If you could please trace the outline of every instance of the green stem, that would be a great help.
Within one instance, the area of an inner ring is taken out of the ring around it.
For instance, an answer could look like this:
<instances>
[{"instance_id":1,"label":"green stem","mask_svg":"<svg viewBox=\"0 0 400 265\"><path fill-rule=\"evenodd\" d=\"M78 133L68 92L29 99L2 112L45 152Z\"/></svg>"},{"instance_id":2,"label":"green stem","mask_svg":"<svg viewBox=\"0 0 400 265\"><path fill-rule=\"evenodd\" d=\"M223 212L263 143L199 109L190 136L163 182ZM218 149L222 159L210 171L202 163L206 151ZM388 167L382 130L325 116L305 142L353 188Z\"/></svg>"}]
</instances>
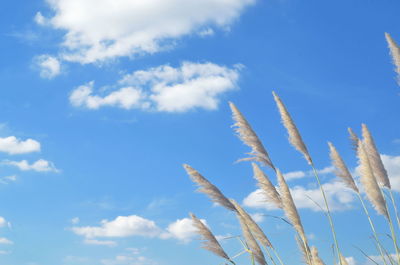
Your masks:
<instances>
[{"instance_id":1,"label":"green stem","mask_svg":"<svg viewBox=\"0 0 400 265\"><path fill-rule=\"evenodd\" d=\"M334 241L337 253L338 258L340 265L343 265L341 260L340 257L340 252L338 243L334 226L327 200L325 192L321 184L320 179L316 170L314 164L311 164L312 169L317 181L321 192L323 196L324 201L327 211L328 218L330 225Z\"/></svg>"},{"instance_id":2,"label":"green stem","mask_svg":"<svg viewBox=\"0 0 400 265\"><path fill-rule=\"evenodd\" d=\"M271 251L269 251L267 246L264 246L264 248L267 254L271 261L274 265L277 265L274 260L270 252Z\"/></svg>"},{"instance_id":3,"label":"green stem","mask_svg":"<svg viewBox=\"0 0 400 265\"><path fill-rule=\"evenodd\" d=\"M385 265L387 265L382 249L381 244L377 235L376 230L369 213L363 200L360 193L358 191L357 193L358 197L361 203L365 213L366 214L370 224L371 228L373 232L374 237L378 247L380 254Z\"/></svg>"},{"instance_id":4,"label":"green stem","mask_svg":"<svg viewBox=\"0 0 400 265\"><path fill-rule=\"evenodd\" d=\"M251 251L251 255L252 265L255 265L255 262L254 255Z\"/></svg>"},{"instance_id":5,"label":"green stem","mask_svg":"<svg viewBox=\"0 0 400 265\"><path fill-rule=\"evenodd\" d=\"M281 259L279 254L278 253L275 248L272 247L272 249L280 264L283 265L284 265L284 264Z\"/></svg>"},{"instance_id":6,"label":"green stem","mask_svg":"<svg viewBox=\"0 0 400 265\"><path fill-rule=\"evenodd\" d=\"M395 231L393 225L392 219L388 207L386 199L384 200L385 204L388 215L388 221L390 230L392 235L392 239L396 253L398 261L398 264L400 264L400 255L398 247L397 242ZM381 192L383 197L385 198L385 196L382 188L381 187Z\"/></svg>"},{"instance_id":7,"label":"green stem","mask_svg":"<svg viewBox=\"0 0 400 265\"><path fill-rule=\"evenodd\" d=\"M390 196L393 206L395 213L398 226L400 229L400 222L398 214L398 212L394 197L391 189L389 189L389 192Z\"/></svg>"}]
</instances>

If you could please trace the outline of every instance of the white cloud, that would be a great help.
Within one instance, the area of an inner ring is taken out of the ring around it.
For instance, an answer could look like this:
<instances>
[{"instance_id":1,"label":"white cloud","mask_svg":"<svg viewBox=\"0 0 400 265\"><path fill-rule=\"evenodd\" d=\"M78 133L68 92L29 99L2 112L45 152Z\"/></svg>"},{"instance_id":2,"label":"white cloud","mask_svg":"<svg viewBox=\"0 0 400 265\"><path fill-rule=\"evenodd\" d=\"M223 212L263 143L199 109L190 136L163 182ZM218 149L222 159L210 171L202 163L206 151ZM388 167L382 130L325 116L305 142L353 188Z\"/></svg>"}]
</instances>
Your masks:
<instances>
[{"instance_id":1,"label":"white cloud","mask_svg":"<svg viewBox=\"0 0 400 265\"><path fill-rule=\"evenodd\" d=\"M113 220L110 221L106 220L102 220L100 226L84 226L80 227L76 226L71 228L74 233L85 238L84 243L88 244L113 246L117 243L113 241L104 241L96 240L96 238L117 238L139 236L151 238L157 238L165 240L168 239L176 239L186 244L196 237L196 229L193 225L192 220L188 218L179 219L169 224L166 229L162 229L157 226L155 222L136 215L132 215L130 216L119 216ZM207 226L206 220L202 219L200 220Z\"/></svg>"},{"instance_id":2,"label":"white cloud","mask_svg":"<svg viewBox=\"0 0 400 265\"><path fill-rule=\"evenodd\" d=\"M255 222L260 223L264 221L265 217L266 216L262 213L254 213L252 214L251 215L251 216Z\"/></svg>"},{"instance_id":3,"label":"white cloud","mask_svg":"<svg viewBox=\"0 0 400 265\"><path fill-rule=\"evenodd\" d=\"M3 164L18 167L20 170L25 171L49 172L59 172L59 171L54 165L52 162L42 159L40 159L31 164L26 160L16 161L11 161L7 160L2 162Z\"/></svg>"},{"instance_id":4,"label":"white cloud","mask_svg":"<svg viewBox=\"0 0 400 265\"><path fill-rule=\"evenodd\" d=\"M117 245L118 244L114 241L99 240L93 239L85 239L84 242L85 244L92 245L96 245L107 246L112 247Z\"/></svg>"},{"instance_id":5,"label":"white cloud","mask_svg":"<svg viewBox=\"0 0 400 265\"><path fill-rule=\"evenodd\" d=\"M400 192L400 156L394 156L386 155L382 154L381 157L385 167L388 173L389 177L393 190Z\"/></svg>"},{"instance_id":6,"label":"white cloud","mask_svg":"<svg viewBox=\"0 0 400 265\"><path fill-rule=\"evenodd\" d=\"M38 67L40 74L41 78L51 79L57 76L61 73L61 64L59 60L55 57L48 55L39 55L34 58L34 62L37 67Z\"/></svg>"},{"instance_id":7,"label":"white cloud","mask_svg":"<svg viewBox=\"0 0 400 265\"><path fill-rule=\"evenodd\" d=\"M78 107L84 107L90 109L97 109L104 106L113 106L126 109L137 108L144 110L151 110L169 112L183 112L195 108L201 108L209 110L213 110L217 109L219 102L219 98L222 94L237 88L237 82L242 65L236 65L232 68L218 65L211 63L201 63L185 62L179 67L175 68L168 65L164 65L146 70L140 70L124 76L118 83L117 87L122 87L106 95L102 96L93 94L94 81L79 87L72 92L69 99L72 105Z\"/></svg>"},{"instance_id":8,"label":"white cloud","mask_svg":"<svg viewBox=\"0 0 400 265\"><path fill-rule=\"evenodd\" d=\"M11 223L7 222L5 218L0 216L0 227L5 227L6 226L11 227Z\"/></svg>"},{"instance_id":9,"label":"white cloud","mask_svg":"<svg viewBox=\"0 0 400 265\"><path fill-rule=\"evenodd\" d=\"M42 12L37 12L34 18L34 20L38 25L42 25L42 26L47 24L47 19L40 13Z\"/></svg>"},{"instance_id":10,"label":"white cloud","mask_svg":"<svg viewBox=\"0 0 400 265\"><path fill-rule=\"evenodd\" d=\"M47 19L42 16L40 12L36 15L35 19L38 24L47 25L55 29L65 31L63 46L67 51L62 55L65 60L74 61L82 63L90 63L122 56L130 56L149 53L155 53L172 46L176 40L186 35L201 32L209 28L219 28L226 29L237 19L246 7L253 4L256 0L206 0L198 1L176 0L156 0L140 1L120 0L117 5L114 0L46 0L55 15Z\"/></svg>"},{"instance_id":11,"label":"white cloud","mask_svg":"<svg viewBox=\"0 0 400 265\"><path fill-rule=\"evenodd\" d=\"M182 218L184 219L179 219L173 223L170 224L166 230L166 232L161 235L161 238L165 239L170 238L174 238L179 240L185 243L190 242L197 235L196 232L197 229L195 228L191 219L189 218ZM206 225L207 225L206 221L202 219L201 221Z\"/></svg>"},{"instance_id":12,"label":"white cloud","mask_svg":"<svg viewBox=\"0 0 400 265\"><path fill-rule=\"evenodd\" d=\"M72 224L78 224L80 222L80 218L79 217L75 217L70 220Z\"/></svg>"},{"instance_id":13,"label":"white cloud","mask_svg":"<svg viewBox=\"0 0 400 265\"><path fill-rule=\"evenodd\" d=\"M5 152L12 155L17 154L22 154L34 152L39 152L41 148L41 146L39 142L35 140L31 139L21 140L17 138L14 136L8 136L10 137L0 138L0 152Z\"/></svg>"},{"instance_id":14,"label":"white cloud","mask_svg":"<svg viewBox=\"0 0 400 265\"><path fill-rule=\"evenodd\" d=\"M284 174L284 176L286 180L286 181L290 181L290 180L302 178L306 176L306 173L302 171L292 171L294 172L289 172Z\"/></svg>"},{"instance_id":15,"label":"white cloud","mask_svg":"<svg viewBox=\"0 0 400 265\"><path fill-rule=\"evenodd\" d=\"M149 220L136 215L129 216L119 216L115 219L111 221L106 220L102 220L100 226L73 227L72 230L75 234L84 236L89 239L97 237L125 237L134 236L155 237L160 235L161 229L156 225L154 221Z\"/></svg>"},{"instance_id":16,"label":"white cloud","mask_svg":"<svg viewBox=\"0 0 400 265\"><path fill-rule=\"evenodd\" d=\"M107 95L103 97L97 95L93 95L93 88L94 82L92 81L85 85L80 86L72 92L69 98L72 105L78 107L85 107L89 109L97 109L104 106L114 106L126 109L130 109L134 107L139 107L141 102L142 94L141 96L141 91L132 87L124 87Z\"/></svg>"},{"instance_id":17,"label":"white cloud","mask_svg":"<svg viewBox=\"0 0 400 265\"><path fill-rule=\"evenodd\" d=\"M341 182L335 180L324 184L322 184L326 194L329 206L331 211L338 211L352 208L352 203L355 199L354 193ZM310 187L306 188L301 186L295 186L290 189L292 194L293 199L298 209L310 209L314 211L321 211L321 207L325 208L325 204L320 189L317 187ZM243 204L248 207L257 208L263 208L269 210L276 210L277 208L272 203L266 202L266 200L260 189L258 189L251 193L243 200Z\"/></svg>"},{"instance_id":18,"label":"white cloud","mask_svg":"<svg viewBox=\"0 0 400 265\"><path fill-rule=\"evenodd\" d=\"M0 244L12 244L14 243L10 240L6 238L2 237L0 239Z\"/></svg>"}]
</instances>

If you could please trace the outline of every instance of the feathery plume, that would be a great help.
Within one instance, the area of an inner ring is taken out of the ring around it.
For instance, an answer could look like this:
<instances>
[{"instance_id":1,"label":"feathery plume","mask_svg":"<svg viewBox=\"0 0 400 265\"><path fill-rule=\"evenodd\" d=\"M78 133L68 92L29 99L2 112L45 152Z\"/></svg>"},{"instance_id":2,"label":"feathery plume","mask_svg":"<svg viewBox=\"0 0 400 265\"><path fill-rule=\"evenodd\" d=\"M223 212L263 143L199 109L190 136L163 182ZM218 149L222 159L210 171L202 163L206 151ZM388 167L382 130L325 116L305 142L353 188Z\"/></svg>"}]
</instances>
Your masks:
<instances>
[{"instance_id":1,"label":"feathery plume","mask_svg":"<svg viewBox=\"0 0 400 265\"><path fill-rule=\"evenodd\" d=\"M216 255L221 257L231 262L232 262L228 255L226 253L221 246L213 234L194 214L190 213L190 214L193 224L197 231L196 232L200 235L202 240L205 240L202 244L202 248L203 248L210 251Z\"/></svg>"},{"instance_id":2,"label":"feathery plume","mask_svg":"<svg viewBox=\"0 0 400 265\"><path fill-rule=\"evenodd\" d=\"M358 193L359 191L358 187L356 185L352 176L344 162L340 155L336 149L331 142L328 142L328 143L330 150L330 156L332 163L333 164L335 168L335 172L338 177L342 179L346 186Z\"/></svg>"},{"instance_id":3,"label":"feathery plume","mask_svg":"<svg viewBox=\"0 0 400 265\"><path fill-rule=\"evenodd\" d=\"M340 260L342 265L348 265L348 263L344 256L341 254L340 255Z\"/></svg>"},{"instance_id":4,"label":"feathery plume","mask_svg":"<svg viewBox=\"0 0 400 265\"><path fill-rule=\"evenodd\" d=\"M236 208L232 204L222 193L218 188L211 183L205 178L197 171L190 166L186 164L183 165L188 175L189 175L193 182L195 182L199 187L197 191L204 193L210 197L212 201L232 211L236 211Z\"/></svg>"},{"instance_id":5,"label":"feathery plume","mask_svg":"<svg viewBox=\"0 0 400 265\"><path fill-rule=\"evenodd\" d=\"M385 33L385 35L390 51L390 52L394 66L395 66L395 70L398 75L400 75L400 48L399 46L390 35L389 33Z\"/></svg>"},{"instance_id":6,"label":"feathery plume","mask_svg":"<svg viewBox=\"0 0 400 265\"><path fill-rule=\"evenodd\" d=\"M273 93L274 99L278 107L278 109L280 113L283 125L284 125L288 132L289 136L289 140L290 142L295 148L296 149L303 154L305 158L310 165L312 164L312 160L310 155L304 142L295 124L285 106L279 97L274 91Z\"/></svg>"},{"instance_id":7,"label":"feathery plume","mask_svg":"<svg viewBox=\"0 0 400 265\"><path fill-rule=\"evenodd\" d=\"M368 155L364 147L364 145L360 140L358 144L358 155L359 163L361 171L361 182L363 185L368 198L378 213L384 215L389 221L388 211L386 207L386 203L379 186L375 178L370 164Z\"/></svg>"},{"instance_id":8,"label":"feathery plume","mask_svg":"<svg viewBox=\"0 0 400 265\"><path fill-rule=\"evenodd\" d=\"M391 186L387 172L384 166L374 141L370 132L365 124L362 124L362 132L363 140L366 152L367 152L372 170L380 185L382 185L390 190Z\"/></svg>"},{"instance_id":9,"label":"feathery plume","mask_svg":"<svg viewBox=\"0 0 400 265\"><path fill-rule=\"evenodd\" d=\"M358 141L359 139L355 132L349 127L348 130L350 136L350 140L353 150L357 151L358 145Z\"/></svg>"},{"instance_id":10,"label":"feathery plume","mask_svg":"<svg viewBox=\"0 0 400 265\"><path fill-rule=\"evenodd\" d=\"M244 237L247 244L255 258L258 264L262 265L266 265L267 264L265 258L261 249L257 242L253 236L242 215L238 213L237 212L237 216L239 220L243 234Z\"/></svg>"},{"instance_id":11,"label":"feathery plume","mask_svg":"<svg viewBox=\"0 0 400 265\"><path fill-rule=\"evenodd\" d=\"M231 203L235 206L237 211L243 218L243 219L248 227L251 231L254 236L259 242L266 247L272 247L271 243L265 234L262 230L249 214L234 200L230 198Z\"/></svg>"},{"instance_id":12,"label":"feathery plume","mask_svg":"<svg viewBox=\"0 0 400 265\"><path fill-rule=\"evenodd\" d=\"M312 261L313 265L325 265L325 264L319 256L317 248L314 246L312 246L311 249L311 253Z\"/></svg>"},{"instance_id":13,"label":"feathery plume","mask_svg":"<svg viewBox=\"0 0 400 265\"><path fill-rule=\"evenodd\" d=\"M257 180L257 184L258 186L262 191L267 200L273 203L276 207L281 208L282 208L282 205L281 198L275 187L271 182L266 174L261 170L257 164L253 163L252 164L254 174L254 178Z\"/></svg>"},{"instance_id":14,"label":"feathery plume","mask_svg":"<svg viewBox=\"0 0 400 265\"><path fill-rule=\"evenodd\" d=\"M293 200L290 190L282 174L278 168L277 170L277 174L279 186L279 190L281 195L283 209L287 217L290 221L299 235L302 241L306 244L307 244L307 240L301 220L296 207Z\"/></svg>"},{"instance_id":15,"label":"feathery plume","mask_svg":"<svg viewBox=\"0 0 400 265\"><path fill-rule=\"evenodd\" d=\"M251 126L242 114L235 105L231 102L229 102L230 107L232 112L232 117L235 122L233 126L237 135L242 142L249 146L253 150L248 154L252 157L244 158L237 161L254 160L260 162L265 165L267 165L274 169L274 166L270 158L268 153L260 140L257 135L254 131Z\"/></svg>"},{"instance_id":16,"label":"feathery plume","mask_svg":"<svg viewBox=\"0 0 400 265\"><path fill-rule=\"evenodd\" d=\"M303 256L302 257L304 263L308 265L313 265L312 262L311 257L309 257L309 253L310 253L309 249L307 251L306 247L308 248L304 243L299 237L300 236L296 235L295 238L298 246Z\"/></svg>"}]
</instances>

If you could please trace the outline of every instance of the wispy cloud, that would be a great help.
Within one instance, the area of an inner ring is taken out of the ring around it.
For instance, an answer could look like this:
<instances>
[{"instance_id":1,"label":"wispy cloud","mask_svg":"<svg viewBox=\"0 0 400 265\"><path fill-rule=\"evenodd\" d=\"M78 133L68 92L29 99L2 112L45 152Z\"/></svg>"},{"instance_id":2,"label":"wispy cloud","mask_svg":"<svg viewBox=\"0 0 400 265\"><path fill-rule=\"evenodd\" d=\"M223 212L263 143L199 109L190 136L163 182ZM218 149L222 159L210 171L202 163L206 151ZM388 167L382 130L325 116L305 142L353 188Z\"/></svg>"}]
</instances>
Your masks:
<instances>
[{"instance_id":1,"label":"wispy cloud","mask_svg":"<svg viewBox=\"0 0 400 265\"><path fill-rule=\"evenodd\" d=\"M3 161L2 164L7 165L14 166L18 168L23 171L27 171L48 172L53 172L58 173L59 171L52 162L43 159L39 159L31 164L26 160L17 161L13 161L7 160Z\"/></svg>"}]
</instances>

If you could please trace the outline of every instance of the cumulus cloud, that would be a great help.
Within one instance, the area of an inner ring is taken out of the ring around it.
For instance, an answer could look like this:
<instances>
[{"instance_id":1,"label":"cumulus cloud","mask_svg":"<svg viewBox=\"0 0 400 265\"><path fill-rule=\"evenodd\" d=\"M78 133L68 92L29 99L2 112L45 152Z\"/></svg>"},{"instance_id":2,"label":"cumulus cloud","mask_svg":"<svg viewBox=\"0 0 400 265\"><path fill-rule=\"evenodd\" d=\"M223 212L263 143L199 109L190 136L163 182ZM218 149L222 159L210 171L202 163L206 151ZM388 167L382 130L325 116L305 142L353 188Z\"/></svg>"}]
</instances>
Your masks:
<instances>
[{"instance_id":1,"label":"cumulus cloud","mask_svg":"<svg viewBox=\"0 0 400 265\"><path fill-rule=\"evenodd\" d=\"M80 86L72 92L69 99L72 105L78 107L85 107L89 109L97 109L104 106L112 106L119 107L125 109L129 109L140 106L142 96L141 91L132 87L124 87L112 92L106 96L102 97L98 95L93 95L93 88L94 82L92 81L85 85Z\"/></svg>"},{"instance_id":2,"label":"cumulus cloud","mask_svg":"<svg viewBox=\"0 0 400 265\"><path fill-rule=\"evenodd\" d=\"M31 164L26 160L17 161L13 161L7 160L2 162L3 164L17 167L18 168L23 171L27 171L48 172L55 172L55 173L59 172L59 171L52 162L43 159L39 159Z\"/></svg>"},{"instance_id":3,"label":"cumulus cloud","mask_svg":"<svg viewBox=\"0 0 400 265\"><path fill-rule=\"evenodd\" d=\"M352 207L352 203L355 199L355 194L341 182L337 180L323 184L323 185L327 198L329 206L331 211L339 211L353 208ZM319 211L323 210L318 206L324 207L324 201L321 193L319 187L303 187L297 185L290 189L296 205L298 209L309 209L315 211ZM257 190L251 193L243 200L243 204L248 207L257 208L263 208L269 210L276 210L275 205L267 201L259 188Z\"/></svg>"},{"instance_id":4,"label":"cumulus cloud","mask_svg":"<svg viewBox=\"0 0 400 265\"><path fill-rule=\"evenodd\" d=\"M173 46L174 41L186 35L203 32L207 29L218 28L226 29L237 19L246 7L253 4L256 0L205 0L201 1L169 0L133 1L125 0L119 1L117 5L114 0L88 0L84 1L78 0L47 0L48 5L52 9L54 16L46 18L39 12L35 15L35 21L41 25L46 25L54 29L65 31L63 47L66 51L62 56L66 60L84 63L90 63L122 56L130 56L147 53L151 54Z\"/></svg>"},{"instance_id":5,"label":"cumulus cloud","mask_svg":"<svg viewBox=\"0 0 400 265\"><path fill-rule=\"evenodd\" d=\"M77 226L70 228L74 233L85 238L84 242L85 244L114 246L117 242L111 241L96 240L98 238L118 238L138 236L163 239L163 240L170 239L175 239L181 242L186 243L190 242L196 235L196 230L190 218L179 219L169 224L166 229L161 229L154 221L135 215L129 216L119 216L113 220L110 221L106 220L101 221L100 226L83 226L79 227ZM207 225L206 221L202 219L202 222Z\"/></svg>"},{"instance_id":6,"label":"cumulus cloud","mask_svg":"<svg viewBox=\"0 0 400 265\"><path fill-rule=\"evenodd\" d=\"M39 152L41 148L41 146L39 142L35 140L31 139L22 140L17 138L14 136L8 136L10 137L0 138L0 152L4 152L12 155L17 154L24 154L34 152Z\"/></svg>"},{"instance_id":7,"label":"cumulus cloud","mask_svg":"<svg viewBox=\"0 0 400 265\"><path fill-rule=\"evenodd\" d=\"M161 234L161 238L165 239L170 238L174 238L179 240L185 243L190 242L197 235L196 233L196 229L193 224L192 220L189 218L182 218L184 219L179 219L168 226L165 233ZM202 219L201 221L206 225L207 225L206 221Z\"/></svg>"},{"instance_id":8,"label":"cumulus cloud","mask_svg":"<svg viewBox=\"0 0 400 265\"><path fill-rule=\"evenodd\" d=\"M393 189L399 192L400 192L400 156L393 156L382 154L381 157L385 167L388 173L391 184Z\"/></svg>"},{"instance_id":9,"label":"cumulus cloud","mask_svg":"<svg viewBox=\"0 0 400 265\"><path fill-rule=\"evenodd\" d=\"M125 237L134 236L155 237L161 234L161 229L156 225L154 221L149 220L136 215L129 216L119 216L115 219L111 221L106 220L102 220L100 226L73 227L72 230L75 234L83 236L90 239L97 237Z\"/></svg>"},{"instance_id":10,"label":"cumulus cloud","mask_svg":"<svg viewBox=\"0 0 400 265\"><path fill-rule=\"evenodd\" d=\"M55 57L48 55L39 55L34 58L34 62L39 71L42 78L51 79L57 76L61 73L61 64L59 60Z\"/></svg>"},{"instance_id":11,"label":"cumulus cloud","mask_svg":"<svg viewBox=\"0 0 400 265\"><path fill-rule=\"evenodd\" d=\"M93 90L94 82L83 85L74 90L71 94L69 98L72 105L78 107L84 107L90 109L97 109L104 106L112 106L126 109L139 108L143 110L150 110L168 112L183 112L195 108L201 108L209 110L213 110L217 109L220 96L224 93L236 89L241 65L236 65L232 68L218 65L211 63L202 63L184 62L181 66L175 68L168 65L164 65L146 70L140 70L126 75L118 82L117 89L110 93L103 95L94 95Z\"/></svg>"}]
</instances>

